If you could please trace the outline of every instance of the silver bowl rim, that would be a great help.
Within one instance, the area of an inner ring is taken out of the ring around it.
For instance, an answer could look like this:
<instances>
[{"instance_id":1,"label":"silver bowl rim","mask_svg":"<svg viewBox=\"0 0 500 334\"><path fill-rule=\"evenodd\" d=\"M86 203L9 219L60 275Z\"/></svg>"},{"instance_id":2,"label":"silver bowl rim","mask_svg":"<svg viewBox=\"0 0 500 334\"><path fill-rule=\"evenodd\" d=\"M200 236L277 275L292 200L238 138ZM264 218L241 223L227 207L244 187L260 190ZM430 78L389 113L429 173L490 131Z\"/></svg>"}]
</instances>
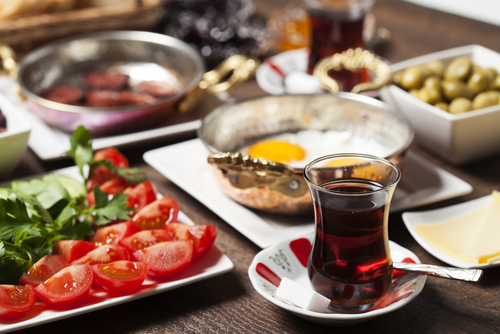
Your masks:
<instances>
[{"instance_id":1,"label":"silver bowl rim","mask_svg":"<svg viewBox=\"0 0 500 334\"><path fill-rule=\"evenodd\" d=\"M408 127L410 134L404 145L398 150L383 158L388 160L392 157L406 151L413 141L415 134L414 128L408 117L397 109L386 103L374 98L358 94L346 92L339 92L334 94L329 93L319 94L303 94L289 95L285 94L275 95L265 95L234 101L228 102L216 108L201 120L201 124L199 128L197 128L197 136L209 151L218 154L226 153L220 151L207 142L205 138L202 135L202 130L205 124L224 110L238 104L260 99L271 98L301 97L309 97L329 95L335 96L344 99L368 104L386 110L392 114L402 119ZM304 169L303 167L292 167L296 173L303 173Z\"/></svg>"},{"instance_id":2,"label":"silver bowl rim","mask_svg":"<svg viewBox=\"0 0 500 334\"><path fill-rule=\"evenodd\" d=\"M205 71L205 65L200 55L195 48L185 42L170 36L157 33L142 31L138 31L116 30L117 31L109 31L89 33L61 39L42 46L34 50L24 57L19 63L19 68L17 78L17 82L23 95L29 100L47 108L63 112L78 113L128 112L135 111L142 107L154 107L167 102L176 100L187 92L191 91L194 87L198 85ZM22 74L30 64L44 57L50 57L54 50L62 45L87 38L93 38L99 40L124 40L154 43L173 47L182 51L190 56L199 65L199 69L193 79L178 92L172 96L161 98L154 104L134 105L118 107L95 107L77 106L60 103L48 100L34 93L26 87L22 79Z\"/></svg>"}]
</instances>

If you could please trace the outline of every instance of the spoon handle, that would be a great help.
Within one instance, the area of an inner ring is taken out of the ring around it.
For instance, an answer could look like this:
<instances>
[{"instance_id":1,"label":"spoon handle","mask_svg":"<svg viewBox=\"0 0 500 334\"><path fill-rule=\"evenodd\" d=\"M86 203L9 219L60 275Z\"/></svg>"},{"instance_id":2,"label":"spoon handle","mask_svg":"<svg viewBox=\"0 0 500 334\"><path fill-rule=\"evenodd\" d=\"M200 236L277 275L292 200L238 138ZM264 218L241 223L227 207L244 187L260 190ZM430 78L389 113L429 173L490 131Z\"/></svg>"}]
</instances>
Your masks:
<instances>
[{"instance_id":1,"label":"spoon handle","mask_svg":"<svg viewBox=\"0 0 500 334\"><path fill-rule=\"evenodd\" d=\"M399 270L420 273L432 276L465 281L478 282L482 276L483 271L479 269L465 269L432 265L426 264L422 264L399 262L393 263L393 268Z\"/></svg>"}]
</instances>

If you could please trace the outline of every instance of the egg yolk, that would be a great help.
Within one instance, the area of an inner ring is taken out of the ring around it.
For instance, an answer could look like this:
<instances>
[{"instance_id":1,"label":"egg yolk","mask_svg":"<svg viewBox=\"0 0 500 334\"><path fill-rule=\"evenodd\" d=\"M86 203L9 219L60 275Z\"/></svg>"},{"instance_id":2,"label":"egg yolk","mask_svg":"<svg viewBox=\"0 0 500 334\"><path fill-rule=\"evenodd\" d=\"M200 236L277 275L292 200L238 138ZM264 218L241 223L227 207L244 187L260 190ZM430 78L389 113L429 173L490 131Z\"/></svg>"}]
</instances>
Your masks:
<instances>
[{"instance_id":1,"label":"egg yolk","mask_svg":"<svg viewBox=\"0 0 500 334\"><path fill-rule=\"evenodd\" d=\"M256 144L251 146L247 154L251 155L254 157L262 158L268 160L283 163L288 163L294 160L299 161L305 158L306 153L305 150L298 146L287 142L281 141L266 141L264 142L260 142Z\"/></svg>"}]
</instances>

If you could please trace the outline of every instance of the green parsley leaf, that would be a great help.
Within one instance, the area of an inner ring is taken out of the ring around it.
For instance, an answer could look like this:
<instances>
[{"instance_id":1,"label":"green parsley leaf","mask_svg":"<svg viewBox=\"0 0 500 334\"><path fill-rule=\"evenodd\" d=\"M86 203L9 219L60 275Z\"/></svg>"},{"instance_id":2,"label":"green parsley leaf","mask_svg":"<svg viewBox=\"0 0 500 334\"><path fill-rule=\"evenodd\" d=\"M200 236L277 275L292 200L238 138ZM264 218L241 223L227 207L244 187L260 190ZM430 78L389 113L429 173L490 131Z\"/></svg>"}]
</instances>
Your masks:
<instances>
[{"instance_id":1,"label":"green parsley leaf","mask_svg":"<svg viewBox=\"0 0 500 334\"><path fill-rule=\"evenodd\" d=\"M80 174L85 177L83 171L83 167L86 165L90 165L93 160L93 151L91 141L91 133L84 126L79 126L75 131L70 139L71 148L69 151L65 152L72 157L79 168Z\"/></svg>"}]
</instances>

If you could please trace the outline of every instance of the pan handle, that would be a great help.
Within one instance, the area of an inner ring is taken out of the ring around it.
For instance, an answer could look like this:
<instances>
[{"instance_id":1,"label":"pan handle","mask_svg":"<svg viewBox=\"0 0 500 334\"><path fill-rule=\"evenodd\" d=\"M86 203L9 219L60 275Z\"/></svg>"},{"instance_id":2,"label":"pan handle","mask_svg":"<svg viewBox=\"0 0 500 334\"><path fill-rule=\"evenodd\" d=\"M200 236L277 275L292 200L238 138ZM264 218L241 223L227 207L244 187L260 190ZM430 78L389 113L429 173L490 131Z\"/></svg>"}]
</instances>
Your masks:
<instances>
[{"instance_id":1,"label":"pan handle","mask_svg":"<svg viewBox=\"0 0 500 334\"><path fill-rule=\"evenodd\" d=\"M357 48L347 50L341 53L337 53L332 56L324 58L315 66L313 73L315 77L319 80L323 88L333 93L338 93L341 89L340 84L334 79L329 76L328 72L332 70L338 71L345 69L352 71L358 71L366 67L375 74L376 80L372 82L362 83L355 85L351 92L356 93L378 89L386 85L390 80L391 72L387 63L370 51Z\"/></svg>"},{"instance_id":2,"label":"pan handle","mask_svg":"<svg viewBox=\"0 0 500 334\"><path fill-rule=\"evenodd\" d=\"M253 75L260 64L259 60L255 58L251 58L243 55L234 55L225 60L214 69L204 74L201 80L196 88L177 103L176 108L180 113L185 113L191 110L201 98L205 92L214 94L226 91L236 86L249 78Z\"/></svg>"},{"instance_id":3,"label":"pan handle","mask_svg":"<svg viewBox=\"0 0 500 334\"><path fill-rule=\"evenodd\" d=\"M0 56L2 63L2 69L0 75L7 75L14 79L18 78L17 77L18 69L18 65L15 59L16 57L14 50L6 44L0 43Z\"/></svg>"},{"instance_id":4,"label":"pan handle","mask_svg":"<svg viewBox=\"0 0 500 334\"><path fill-rule=\"evenodd\" d=\"M243 55L234 55L225 60L214 69L204 74L199 84L200 88L214 94L227 91L235 86L251 77L253 75L260 64L259 60L255 58L251 58Z\"/></svg>"}]
</instances>

